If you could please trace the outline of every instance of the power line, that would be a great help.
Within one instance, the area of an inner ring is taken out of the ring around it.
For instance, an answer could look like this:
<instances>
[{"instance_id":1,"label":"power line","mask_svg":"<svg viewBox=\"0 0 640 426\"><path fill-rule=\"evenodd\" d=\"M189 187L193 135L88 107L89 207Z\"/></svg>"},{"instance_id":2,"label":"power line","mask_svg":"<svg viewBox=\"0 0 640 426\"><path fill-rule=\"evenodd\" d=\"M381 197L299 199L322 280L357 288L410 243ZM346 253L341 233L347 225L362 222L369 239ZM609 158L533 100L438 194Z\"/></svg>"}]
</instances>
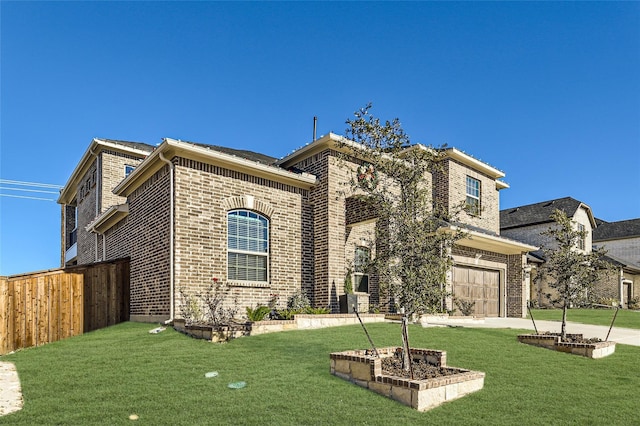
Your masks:
<instances>
[{"instance_id":1,"label":"power line","mask_svg":"<svg viewBox=\"0 0 640 426\"><path fill-rule=\"evenodd\" d=\"M0 190L9 191L13 191L23 193L23 195L19 195L4 193L0 193L0 197L6 197L44 201L56 201L55 198L36 197L28 194L30 193L51 194L59 195L59 192L63 187L59 185L39 182L31 182L6 179L0 179Z\"/></svg>"},{"instance_id":2,"label":"power line","mask_svg":"<svg viewBox=\"0 0 640 426\"><path fill-rule=\"evenodd\" d=\"M55 202L56 201L55 199L36 197L25 196L6 194L0 194L0 196L16 198L27 199L38 200Z\"/></svg>"},{"instance_id":3,"label":"power line","mask_svg":"<svg viewBox=\"0 0 640 426\"><path fill-rule=\"evenodd\" d=\"M0 178L0 184L5 184L21 186L28 186L45 188L58 189L62 189L63 186L53 184L33 182L29 182L13 180L4 179Z\"/></svg>"},{"instance_id":4,"label":"power line","mask_svg":"<svg viewBox=\"0 0 640 426\"><path fill-rule=\"evenodd\" d=\"M15 191L34 192L42 193L55 194L59 194L59 192L53 191L49 191L33 189L18 188L2 187L0 185L0 190L10 190Z\"/></svg>"}]
</instances>

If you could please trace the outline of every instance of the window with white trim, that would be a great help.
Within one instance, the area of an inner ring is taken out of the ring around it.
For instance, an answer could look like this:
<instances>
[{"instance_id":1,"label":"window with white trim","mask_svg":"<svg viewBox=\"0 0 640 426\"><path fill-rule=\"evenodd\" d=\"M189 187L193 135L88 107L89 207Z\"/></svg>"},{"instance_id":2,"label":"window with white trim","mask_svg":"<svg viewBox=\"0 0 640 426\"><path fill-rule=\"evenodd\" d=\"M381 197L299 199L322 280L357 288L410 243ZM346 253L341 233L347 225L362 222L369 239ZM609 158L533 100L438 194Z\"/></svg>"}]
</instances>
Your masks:
<instances>
[{"instance_id":1,"label":"window with white trim","mask_svg":"<svg viewBox=\"0 0 640 426\"><path fill-rule=\"evenodd\" d=\"M479 216L481 211L481 184L479 180L469 176L466 176L466 198L465 202L466 208L468 213L475 216Z\"/></svg>"},{"instance_id":2,"label":"window with white trim","mask_svg":"<svg viewBox=\"0 0 640 426\"><path fill-rule=\"evenodd\" d=\"M371 258L371 253L368 247L358 246L355 249L353 281L354 281L354 291L358 292L369 293L369 277L368 268Z\"/></svg>"},{"instance_id":3,"label":"window with white trim","mask_svg":"<svg viewBox=\"0 0 640 426\"><path fill-rule=\"evenodd\" d=\"M577 225L577 229L581 234L578 240L578 248L581 250L585 250L586 244L586 229L584 224L578 223Z\"/></svg>"},{"instance_id":4,"label":"window with white trim","mask_svg":"<svg viewBox=\"0 0 640 426\"><path fill-rule=\"evenodd\" d=\"M269 220L260 214L246 210L235 210L228 213L228 280L263 282L268 282L269 246Z\"/></svg>"}]
</instances>

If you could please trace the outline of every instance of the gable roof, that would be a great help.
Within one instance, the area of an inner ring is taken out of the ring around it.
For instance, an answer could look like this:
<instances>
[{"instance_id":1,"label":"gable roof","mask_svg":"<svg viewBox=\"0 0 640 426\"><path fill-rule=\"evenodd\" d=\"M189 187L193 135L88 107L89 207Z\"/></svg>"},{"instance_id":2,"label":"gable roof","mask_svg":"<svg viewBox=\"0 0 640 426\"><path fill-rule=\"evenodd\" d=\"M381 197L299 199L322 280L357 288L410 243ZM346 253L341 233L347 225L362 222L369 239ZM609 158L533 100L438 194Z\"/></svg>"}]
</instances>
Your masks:
<instances>
[{"instance_id":1,"label":"gable roof","mask_svg":"<svg viewBox=\"0 0 640 426\"><path fill-rule=\"evenodd\" d=\"M71 204L76 195L78 184L89 169L94 161L96 155L105 150L109 150L124 153L142 158L150 154L156 147L145 143L125 141L109 139L94 138L78 163L61 192L57 202L60 204Z\"/></svg>"},{"instance_id":2,"label":"gable roof","mask_svg":"<svg viewBox=\"0 0 640 426\"><path fill-rule=\"evenodd\" d=\"M506 209L500 211L500 229L504 230L509 229L553 222L550 216L556 208L566 213L568 217L573 217L579 208L583 207L587 212L593 228L595 228L595 222L590 207L583 203L570 197L565 197L558 199L550 200L533 204Z\"/></svg>"},{"instance_id":3,"label":"gable roof","mask_svg":"<svg viewBox=\"0 0 640 426\"><path fill-rule=\"evenodd\" d=\"M636 219L613 222L600 222L597 227L593 232L593 241L601 241L615 239L620 239L636 237L640 237L640 218Z\"/></svg>"},{"instance_id":4,"label":"gable roof","mask_svg":"<svg viewBox=\"0 0 640 426\"><path fill-rule=\"evenodd\" d=\"M163 167L174 157L178 156L209 164L213 164L240 172L303 188L309 189L316 184L316 176L306 173L296 173L271 164L271 157L249 151L238 150L165 138L161 144L137 166L135 170L131 173L113 189L114 194L127 197L140 185L152 175Z\"/></svg>"}]
</instances>

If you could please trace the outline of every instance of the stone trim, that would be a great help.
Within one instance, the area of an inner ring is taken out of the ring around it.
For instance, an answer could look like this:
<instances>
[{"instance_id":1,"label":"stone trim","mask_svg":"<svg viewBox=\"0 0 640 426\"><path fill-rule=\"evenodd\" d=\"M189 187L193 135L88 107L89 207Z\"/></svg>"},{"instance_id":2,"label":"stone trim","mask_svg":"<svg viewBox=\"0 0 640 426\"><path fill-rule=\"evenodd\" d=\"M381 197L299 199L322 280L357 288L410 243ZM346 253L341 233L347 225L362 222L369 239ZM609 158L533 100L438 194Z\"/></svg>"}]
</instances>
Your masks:
<instances>
[{"instance_id":1,"label":"stone trim","mask_svg":"<svg viewBox=\"0 0 640 426\"><path fill-rule=\"evenodd\" d=\"M250 195L243 195L241 196L230 197L223 200L222 205L225 211L240 209L244 209L256 211L264 214L267 218L271 218L275 212L275 208L269 204Z\"/></svg>"}]
</instances>

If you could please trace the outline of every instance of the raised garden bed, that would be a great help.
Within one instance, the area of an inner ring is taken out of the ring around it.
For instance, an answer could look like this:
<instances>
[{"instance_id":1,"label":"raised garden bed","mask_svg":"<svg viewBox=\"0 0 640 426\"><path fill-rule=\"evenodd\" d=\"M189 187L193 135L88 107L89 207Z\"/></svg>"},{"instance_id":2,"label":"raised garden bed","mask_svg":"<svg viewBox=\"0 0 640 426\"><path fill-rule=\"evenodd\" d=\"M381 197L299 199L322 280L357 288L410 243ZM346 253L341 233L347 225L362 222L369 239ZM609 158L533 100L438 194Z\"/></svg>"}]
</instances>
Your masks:
<instances>
[{"instance_id":1,"label":"raised garden bed","mask_svg":"<svg viewBox=\"0 0 640 426\"><path fill-rule=\"evenodd\" d=\"M214 326L210 325L203 325L193 324L187 325L183 319L175 319L172 326L178 331L194 338L208 340L214 342L224 342L234 338L251 335L251 323L239 323L235 324Z\"/></svg>"},{"instance_id":2,"label":"raised garden bed","mask_svg":"<svg viewBox=\"0 0 640 426\"><path fill-rule=\"evenodd\" d=\"M393 367L384 368L384 359L394 357L401 356L402 348L396 347L388 347L377 350L379 358L370 350L354 350L330 354L331 364L330 368L331 374L390 398L420 411L425 411L438 406L448 401L454 400L481 389L484 384L485 373L458 368L446 366L446 352L436 350L411 348L411 359L417 367L413 377L419 377L418 372L425 378L416 378L402 377L400 371Z\"/></svg>"},{"instance_id":3,"label":"raised garden bed","mask_svg":"<svg viewBox=\"0 0 640 426\"><path fill-rule=\"evenodd\" d=\"M582 334L567 334L567 341L562 342L559 334L547 333L549 334L534 334L518 335L519 342L542 347L559 351L592 358L602 358L615 353L615 342L607 341L595 341L596 339L585 339Z\"/></svg>"},{"instance_id":4,"label":"raised garden bed","mask_svg":"<svg viewBox=\"0 0 640 426\"><path fill-rule=\"evenodd\" d=\"M209 340L213 342L223 342L237 337L270 333L292 330L311 329L358 324L359 322L355 314L296 314L292 320L274 320L240 323L221 326L201 325L195 324L187 325L184 319L174 319L173 326L176 330L195 338ZM361 319L364 323L379 322L384 322L385 318L383 314L360 314Z\"/></svg>"}]
</instances>

